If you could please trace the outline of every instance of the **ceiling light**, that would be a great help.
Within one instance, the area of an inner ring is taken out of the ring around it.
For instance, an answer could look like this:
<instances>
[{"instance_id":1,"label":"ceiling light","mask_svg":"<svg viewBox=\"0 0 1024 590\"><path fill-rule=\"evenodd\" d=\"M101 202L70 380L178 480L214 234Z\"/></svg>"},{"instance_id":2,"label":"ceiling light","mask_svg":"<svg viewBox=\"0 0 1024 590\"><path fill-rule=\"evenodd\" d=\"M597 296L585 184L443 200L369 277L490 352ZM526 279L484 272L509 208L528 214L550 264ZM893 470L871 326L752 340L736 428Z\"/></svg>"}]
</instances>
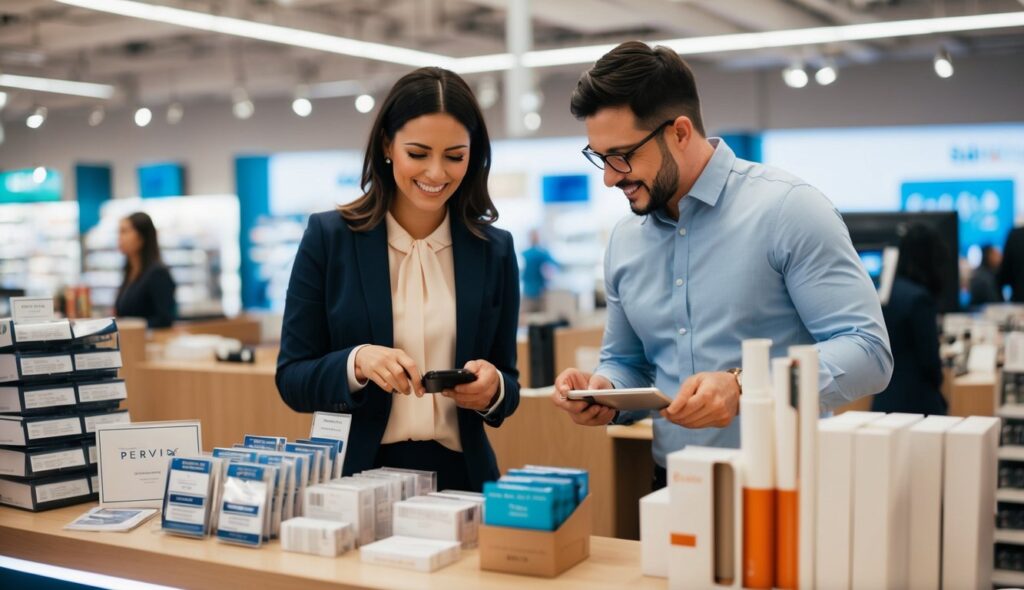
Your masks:
<instances>
[{"instance_id":1,"label":"ceiling light","mask_svg":"<svg viewBox=\"0 0 1024 590\"><path fill-rule=\"evenodd\" d=\"M47 108L41 106L34 109L32 113L26 118L26 125L32 129L37 129L44 124L48 113Z\"/></svg>"},{"instance_id":2,"label":"ceiling light","mask_svg":"<svg viewBox=\"0 0 1024 590\"><path fill-rule=\"evenodd\" d=\"M482 78L479 83L476 90L476 94L478 102L481 108L485 110L494 106L497 102L499 98L499 93L497 81L494 76L489 75Z\"/></svg>"},{"instance_id":3,"label":"ceiling light","mask_svg":"<svg viewBox=\"0 0 1024 590\"><path fill-rule=\"evenodd\" d=\"M46 181L47 176L47 172L46 168L42 166L37 166L33 171L32 175L33 181L37 184L41 184Z\"/></svg>"},{"instance_id":4,"label":"ceiling light","mask_svg":"<svg viewBox=\"0 0 1024 590\"><path fill-rule=\"evenodd\" d=\"M0 87L7 87L33 91L63 94L101 99L111 99L116 89L110 85L17 75L0 73Z\"/></svg>"},{"instance_id":5,"label":"ceiling light","mask_svg":"<svg viewBox=\"0 0 1024 590\"><path fill-rule=\"evenodd\" d=\"M948 52L945 48L941 48L935 56L933 60L933 67L936 74L941 78L948 78L952 77L954 73L954 69L951 58Z\"/></svg>"},{"instance_id":6,"label":"ceiling light","mask_svg":"<svg viewBox=\"0 0 1024 590\"><path fill-rule=\"evenodd\" d=\"M295 114L301 117L308 117L312 111L312 104L308 98L295 98L292 103L292 109Z\"/></svg>"},{"instance_id":7,"label":"ceiling light","mask_svg":"<svg viewBox=\"0 0 1024 590\"><path fill-rule=\"evenodd\" d=\"M134 122L139 127L145 127L152 121L152 112L149 108L141 107L136 110L134 117Z\"/></svg>"},{"instance_id":8,"label":"ceiling light","mask_svg":"<svg viewBox=\"0 0 1024 590\"><path fill-rule=\"evenodd\" d=\"M786 85L792 88L802 88L806 86L809 80L808 75L802 64L796 63L785 68L781 74Z\"/></svg>"},{"instance_id":9,"label":"ceiling light","mask_svg":"<svg viewBox=\"0 0 1024 590\"><path fill-rule=\"evenodd\" d=\"M535 91L530 91L521 95L520 100L520 107L524 113L536 112L540 107L543 101L543 98L539 92Z\"/></svg>"},{"instance_id":10,"label":"ceiling light","mask_svg":"<svg viewBox=\"0 0 1024 590\"><path fill-rule=\"evenodd\" d=\"M529 112L524 115L523 122L524 127L531 132L539 129L542 122L541 116L536 112Z\"/></svg>"},{"instance_id":11,"label":"ceiling light","mask_svg":"<svg viewBox=\"0 0 1024 590\"><path fill-rule=\"evenodd\" d=\"M814 73L815 80L819 85L826 86L831 84L836 81L838 75L836 67L832 62L826 62Z\"/></svg>"},{"instance_id":12,"label":"ceiling light","mask_svg":"<svg viewBox=\"0 0 1024 590\"><path fill-rule=\"evenodd\" d=\"M375 103L374 98L368 94L360 94L355 100L355 107L358 112L365 114L373 110Z\"/></svg>"},{"instance_id":13,"label":"ceiling light","mask_svg":"<svg viewBox=\"0 0 1024 590\"><path fill-rule=\"evenodd\" d=\"M254 113L254 105L248 96L247 91L241 87L237 87L232 92L233 106L232 110L234 115L237 119L244 120L251 118Z\"/></svg>"},{"instance_id":14,"label":"ceiling light","mask_svg":"<svg viewBox=\"0 0 1024 590\"><path fill-rule=\"evenodd\" d=\"M95 127L101 124L105 118L105 109L102 105L98 105L90 113L88 119L88 124L93 127Z\"/></svg>"},{"instance_id":15,"label":"ceiling light","mask_svg":"<svg viewBox=\"0 0 1024 590\"><path fill-rule=\"evenodd\" d=\"M449 68L453 59L442 55L304 30L215 15L208 13L157 5L131 0L58 0L64 4L120 15L245 38L294 46L414 67L437 66Z\"/></svg>"},{"instance_id":16,"label":"ceiling light","mask_svg":"<svg viewBox=\"0 0 1024 590\"><path fill-rule=\"evenodd\" d=\"M174 101L168 106L166 114L166 122L171 125L176 125L182 120L184 112L184 106L178 101Z\"/></svg>"}]
</instances>

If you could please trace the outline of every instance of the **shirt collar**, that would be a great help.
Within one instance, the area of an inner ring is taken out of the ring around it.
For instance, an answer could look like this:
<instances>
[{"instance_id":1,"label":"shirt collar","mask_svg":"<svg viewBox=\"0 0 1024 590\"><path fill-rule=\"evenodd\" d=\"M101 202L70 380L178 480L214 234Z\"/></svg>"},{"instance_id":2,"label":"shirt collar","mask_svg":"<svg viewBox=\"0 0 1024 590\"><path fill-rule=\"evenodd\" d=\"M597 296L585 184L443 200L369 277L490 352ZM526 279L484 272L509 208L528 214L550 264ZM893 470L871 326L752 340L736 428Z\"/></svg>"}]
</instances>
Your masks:
<instances>
[{"instance_id":1,"label":"shirt collar","mask_svg":"<svg viewBox=\"0 0 1024 590\"><path fill-rule=\"evenodd\" d=\"M401 226L391 213L387 212L385 217L389 245L404 253L408 254L415 241L405 228ZM426 242L435 253L452 244L450 218L450 213L446 210L445 216L441 224L428 236L422 240Z\"/></svg>"},{"instance_id":2,"label":"shirt collar","mask_svg":"<svg viewBox=\"0 0 1024 590\"><path fill-rule=\"evenodd\" d=\"M715 149L711 158L689 192L687 196L701 201L712 207L716 205L723 191L736 159L735 154L722 138L714 137L707 139Z\"/></svg>"}]
</instances>

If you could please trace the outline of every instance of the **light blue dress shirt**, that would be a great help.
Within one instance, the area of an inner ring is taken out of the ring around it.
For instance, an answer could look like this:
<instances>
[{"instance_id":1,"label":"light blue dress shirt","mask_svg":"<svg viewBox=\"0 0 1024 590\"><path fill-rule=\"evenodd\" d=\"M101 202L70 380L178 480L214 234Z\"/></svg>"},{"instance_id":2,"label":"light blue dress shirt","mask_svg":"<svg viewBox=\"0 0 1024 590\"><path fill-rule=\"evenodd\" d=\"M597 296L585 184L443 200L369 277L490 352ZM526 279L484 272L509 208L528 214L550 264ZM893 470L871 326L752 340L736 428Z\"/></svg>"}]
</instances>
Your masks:
<instances>
[{"instance_id":1,"label":"light blue dress shirt","mask_svg":"<svg viewBox=\"0 0 1024 590\"><path fill-rule=\"evenodd\" d=\"M784 171L739 159L723 140L711 137L714 154L688 194L680 200L678 222L662 212L622 219L613 230L606 253L605 275L608 315L597 373L607 377L617 388L654 386L674 398L683 382L694 373L724 370L741 365L741 340L752 338L771 338L773 358L786 355L789 346L817 343L821 366L820 391L822 407L831 408L885 389L892 371L892 356L878 296L855 251L842 217L823 193ZM664 467L666 455L687 445L739 447L741 415L726 428L685 429L655 414L653 456ZM644 416L625 412L619 422Z\"/></svg>"}]
</instances>

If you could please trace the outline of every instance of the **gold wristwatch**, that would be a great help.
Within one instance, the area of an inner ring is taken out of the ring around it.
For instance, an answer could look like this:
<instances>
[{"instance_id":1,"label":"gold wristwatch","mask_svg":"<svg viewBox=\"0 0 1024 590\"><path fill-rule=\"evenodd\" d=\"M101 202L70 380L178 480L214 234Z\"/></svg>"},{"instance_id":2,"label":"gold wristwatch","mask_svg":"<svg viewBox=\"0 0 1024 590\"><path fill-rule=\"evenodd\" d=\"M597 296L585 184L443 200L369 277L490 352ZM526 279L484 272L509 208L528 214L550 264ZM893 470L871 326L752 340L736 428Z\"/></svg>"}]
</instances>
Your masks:
<instances>
[{"instance_id":1,"label":"gold wristwatch","mask_svg":"<svg viewBox=\"0 0 1024 590\"><path fill-rule=\"evenodd\" d=\"M743 391L742 378L742 368L735 367L726 370L725 372L733 375L737 383L739 390L741 396Z\"/></svg>"}]
</instances>

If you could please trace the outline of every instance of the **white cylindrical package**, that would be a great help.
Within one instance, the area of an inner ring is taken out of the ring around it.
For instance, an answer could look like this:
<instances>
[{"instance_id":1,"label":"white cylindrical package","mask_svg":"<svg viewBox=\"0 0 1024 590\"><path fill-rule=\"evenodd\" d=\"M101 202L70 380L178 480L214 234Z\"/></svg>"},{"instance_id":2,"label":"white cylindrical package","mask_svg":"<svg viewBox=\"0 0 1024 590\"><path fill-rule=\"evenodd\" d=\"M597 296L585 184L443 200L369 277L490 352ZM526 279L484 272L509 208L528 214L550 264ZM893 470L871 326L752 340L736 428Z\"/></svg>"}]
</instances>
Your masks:
<instances>
[{"instance_id":1,"label":"white cylindrical package","mask_svg":"<svg viewBox=\"0 0 1024 590\"><path fill-rule=\"evenodd\" d=\"M331 521L304 517L296 517L281 523L281 540L282 550L328 557L336 557L354 548L355 542L355 535L354 528L351 523Z\"/></svg>"}]
</instances>

